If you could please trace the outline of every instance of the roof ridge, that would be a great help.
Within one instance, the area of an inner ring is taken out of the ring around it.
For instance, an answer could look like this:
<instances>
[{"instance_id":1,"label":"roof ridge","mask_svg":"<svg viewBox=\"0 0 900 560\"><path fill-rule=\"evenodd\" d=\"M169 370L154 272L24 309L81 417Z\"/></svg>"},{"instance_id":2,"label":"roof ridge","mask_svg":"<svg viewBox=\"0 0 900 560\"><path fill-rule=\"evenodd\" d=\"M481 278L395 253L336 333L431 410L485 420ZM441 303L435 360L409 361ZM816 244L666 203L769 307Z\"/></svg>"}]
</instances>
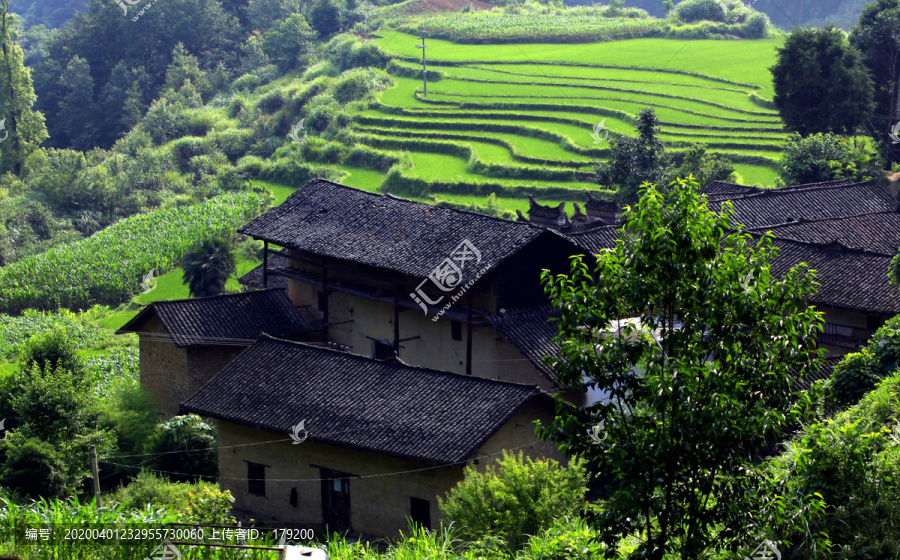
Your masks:
<instances>
[{"instance_id":1,"label":"roof ridge","mask_svg":"<svg viewBox=\"0 0 900 560\"><path fill-rule=\"evenodd\" d=\"M826 243L819 243L779 237L775 237L774 239L781 241L819 248L820 249L828 250L835 245L839 246L844 250L859 253L869 254L877 256L888 257L893 257L893 255L859 247L850 246L843 243L836 239ZM760 233L753 231L749 231L748 234L755 237L765 237L766 234Z\"/></svg>"},{"instance_id":2,"label":"roof ridge","mask_svg":"<svg viewBox=\"0 0 900 560\"><path fill-rule=\"evenodd\" d=\"M537 385L519 383L503 380L486 378L420 366L407 364L397 357L384 360L378 360L358 354L321 346L279 338L263 332L254 345L263 342L272 342L292 347L298 347L333 353L344 357L348 357L358 361L373 363L395 363L405 368L445 375L458 377L479 382L525 388L533 388L539 392L543 392Z\"/></svg>"},{"instance_id":3,"label":"roof ridge","mask_svg":"<svg viewBox=\"0 0 900 560\"><path fill-rule=\"evenodd\" d=\"M837 221L879 215L887 215L900 214L897 210L884 210L886 211L868 212L846 216L818 218L813 219L802 217L796 220L791 221L748 228L748 231L761 230L759 229L781 227L833 221Z\"/></svg>"},{"instance_id":4,"label":"roof ridge","mask_svg":"<svg viewBox=\"0 0 900 560\"><path fill-rule=\"evenodd\" d=\"M266 288L249 291L245 291L234 293L226 293L208 296L167 300L159 300L148 303L147 307L153 306L159 304L168 304L192 302L198 302L209 301L215 299L235 298L243 296L250 296L257 293L277 291L283 290L280 288L271 287L273 288Z\"/></svg>"}]
</instances>

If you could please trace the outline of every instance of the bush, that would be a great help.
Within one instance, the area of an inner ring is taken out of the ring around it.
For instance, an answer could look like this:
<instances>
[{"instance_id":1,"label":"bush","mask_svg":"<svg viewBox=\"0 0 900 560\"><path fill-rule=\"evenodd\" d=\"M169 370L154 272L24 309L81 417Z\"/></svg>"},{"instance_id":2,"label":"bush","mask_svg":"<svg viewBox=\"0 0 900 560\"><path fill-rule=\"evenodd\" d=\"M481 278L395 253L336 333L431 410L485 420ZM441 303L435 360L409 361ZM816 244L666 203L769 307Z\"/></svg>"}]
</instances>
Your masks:
<instances>
[{"instance_id":1,"label":"bush","mask_svg":"<svg viewBox=\"0 0 900 560\"><path fill-rule=\"evenodd\" d=\"M587 524L584 519L577 517L559 519L547 530L531 538L523 550L519 560L592 560L602 557L606 547L597 541L598 535Z\"/></svg>"},{"instance_id":2,"label":"bush","mask_svg":"<svg viewBox=\"0 0 900 560\"><path fill-rule=\"evenodd\" d=\"M192 523L226 525L235 525L236 519L230 515L234 499L229 490L222 491L216 487L204 486L199 490L188 494L189 502L187 508L180 512L180 516L186 523Z\"/></svg>"},{"instance_id":3,"label":"bush","mask_svg":"<svg viewBox=\"0 0 900 560\"><path fill-rule=\"evenodd\" d=\"M59 368L74 371L83 372L85 366L78 353L78 348L74 340L70 339L67 330L61 327L57 327L31 337L26 341L22 354L22 359L26 368L35 363L40 370L47 368L52 369Z\"/></svg>"},{"instance_id":4,"label":"bush","mask_svg":"<svg viewBox=\"0 0 900 560\"><path fill-rule=\"evenodd\" d=\"M725 21L728 9L725 4L720 0L684 0L676 6L674 14L681 20L690 23L703 20L710 21L721 22Z\"/></svg>"},{"instance_id":5,"label":"bush","mask_svg":"<svg viewBox=\"0 0 900 560\"><path fill-rule=\"evenodd\" d=\"M446 499L439 498L439 506L448 519L459 527L461 537L466 540L478 540L492 535L502 537L511 550L518 550L524 545L528 537L550 527L557 517L575 515L585 494L587 477L583 461L575 457L566 468L552 460L524 458L521 450L517 456L506 451L496 465L488 465L482 474L472 466L466 468L464 480L449 492Z\"/></svg>"},{"instance_id":6,"label":"bush","mask_svg":"<svg viewBox=\"0 0 900 560\"><path fill-rule=\"evenodd\" d=\"M35 499L40 497L51 498L63 497L74 491L73 482L68 476L66 462L54 445L36 438L21 439L9 437L6 452L6 459L0 474L0 483L23 497Z\"/></svg>"},{"instance_id":7,"label":"bush","mask_svg":"<svg viewBox=\"0 0 900 560\"><path fill-rule=\"evenodd\" d=\"M900 315L889 320L873 334L866 347L857 353L848 354L834 369L831 379L831 399L837 404L843 406L854 404L875 387L879 381L896 371L900 365Z\"/></svg>"},{"instance_id":8,"label":"bush","mask_svg":"<svg viewBox=\"0 0 900 560\"><path fill-rule=\"evenodd\" d=\"M171 482L166 478L142 469L131 483L119 487L110 495L109 499L120 504L120 509L135 509L146 510L149 504L154 508L162 507L171 508L177 511L184 511L190 509L190 501L193 494L207 488L211 489L215 487L212 483L201 482L194 484Z\"/></svg>"},{"instance_id":9,"label":"bush","mask_svg":"<svg viewBox=\"0 0 900 560\"><path fill-rule=\"evenodd\" d=\"M205 423L196 413L183 416L177 416L166 422L159 424L147 441L146 452L155 456L152 462L155 469L172 473L181 473L171 475L174 481L195 482L202 477L215 477L218 473L216 442L216 430L212 425Z\"/></svg>"}]
</instances>

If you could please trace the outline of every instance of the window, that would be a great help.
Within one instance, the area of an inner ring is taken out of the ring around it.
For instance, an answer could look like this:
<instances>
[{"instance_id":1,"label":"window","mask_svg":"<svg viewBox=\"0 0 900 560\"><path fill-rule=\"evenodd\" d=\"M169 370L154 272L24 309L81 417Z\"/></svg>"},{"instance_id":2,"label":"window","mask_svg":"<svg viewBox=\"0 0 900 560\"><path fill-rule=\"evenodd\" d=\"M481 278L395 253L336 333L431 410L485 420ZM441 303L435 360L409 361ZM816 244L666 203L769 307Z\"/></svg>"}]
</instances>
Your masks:
<instances>
[{"instance_id":1,"label":"window","mask_svg":"<svg viewBox=\"0 0 900 560\"><path fill-rule=\"evenodd\" d=\"M327 307L328 302L326 293L323 291L318 293L318 310L324 311Z\"/></svg>"},{"instance_id":2,"label":"window","mask_svg":"<svg viewBox=\"0 0 900 560\"><path fill-rule=\"evenodd\" d=\"M452 321L451 323L452 339L455 341L462 341L462 324L458 321Z\"/></svg>"},{"instance_id":3,"label":"window","mask_svg":"<svg viewBox=\"0 0 900 560\"><path fill-rule=\"evenodd\" d=\"M395 356L394 351L394 346L385 339L373 340L373 358L377 360L384 360L393 358Z\"/></svg>"},{"instance_id":4,"label":"window","mask_svg":"<svg viewBox=\"0 0 900 560\"><path fill-rule=\"evenodd\" d=\"M264 465L247 461L248 472L248 492L254 495L265 496L265 465Z\"/></svg>"},{"instance_id":5,"label":"window","mask_svg":"<svg viewBox=\"0 0 900 560\"><path fill-rule=\"evenodd\" d=\"M294 507L297 507L298 503L298 501L297 488L295 487L293 488L292 488L290 493L289 504Z\"/></svg>"},{"instance_id":6,"label":"window","mask_svg":"<svg viewBox=\"0 0 900 560\"><path fill-rule=\"evenodd\" d=\"M867 330L876 330L883 326L886 321L884 317L879 316L867 315Z\"/></svg>"},{"instance_id":7,"label":"window","mask_svg":"<svg viewBox=\"0 0 900 560\"><path fill-rule=\"evenodd\" d=\"M413 522L427 529L430 529L430 502L427 500L411 497L410 500L410 517Z\"/></svg>"}]
</instances>

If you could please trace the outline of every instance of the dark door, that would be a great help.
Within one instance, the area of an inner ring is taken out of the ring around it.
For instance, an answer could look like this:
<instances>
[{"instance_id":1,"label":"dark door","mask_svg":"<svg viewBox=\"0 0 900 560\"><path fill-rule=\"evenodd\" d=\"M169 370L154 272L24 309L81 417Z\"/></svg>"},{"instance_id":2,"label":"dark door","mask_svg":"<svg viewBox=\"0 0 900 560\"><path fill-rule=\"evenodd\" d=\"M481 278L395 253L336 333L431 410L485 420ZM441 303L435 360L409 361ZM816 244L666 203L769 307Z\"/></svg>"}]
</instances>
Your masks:
<instances>
[{"instance_id":1,"label":"dark door","mask_svg":"<svg viewBox=\"0 0 900 560\"><path fill-rule=\"evenodd\" d=\"M351 530L350 513L350 499L349 478L348 474L321 468L323 521L333 530Z\"/></svg>"}]
</instances>

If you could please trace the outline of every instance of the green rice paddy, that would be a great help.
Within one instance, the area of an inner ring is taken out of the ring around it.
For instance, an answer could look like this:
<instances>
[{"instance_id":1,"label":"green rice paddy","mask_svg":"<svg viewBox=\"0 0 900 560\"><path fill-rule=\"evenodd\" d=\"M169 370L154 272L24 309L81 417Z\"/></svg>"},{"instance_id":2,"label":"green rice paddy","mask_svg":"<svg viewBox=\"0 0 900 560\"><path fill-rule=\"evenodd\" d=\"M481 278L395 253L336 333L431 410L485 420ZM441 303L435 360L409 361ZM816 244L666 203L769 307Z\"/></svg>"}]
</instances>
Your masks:
<instances>
[{"instance_id":1,"label":"green rice paddy","mask_svg":"<svg viewBox=\"0 0 900 560\"><path fill-rule=\"evenodd\" d=\"M603 158L608 151L608 135L635 135L634 124L640 109L653 107L661 122L661 138L676 153L700 142L735 161L739 182L770 187L786 136L778 112L771 107L772 87L769 69L774 63L780 39L730 41L651 39L645 38L586 44L509 44L475 45L428 39L429 70L442 76L440 81L428 82L426 97L420 79L394 76L395 85L382 93L379 105L355 115L355 127L362 141L375 147L406 151L411 162L403 171L404 176L436 183L495 183L509 188L502 199L504 209L527 209L526 189L519 197L514 187L548 186L582 190L599 188L581 172L573 181L571 171L590 171L589 163ZM416 36L388 30L377 41L384 49L400 57L400 66L418 69L422 57ZM377 176L350 169L344 181L365 188L376 188ZM434 193L463 203L464 195ZM533 171L536 167L554 175L551 180ZM593 127L603 124L598 135ZM471 149L463 154L460 145Z\"/></svg>"}]
</instances>

